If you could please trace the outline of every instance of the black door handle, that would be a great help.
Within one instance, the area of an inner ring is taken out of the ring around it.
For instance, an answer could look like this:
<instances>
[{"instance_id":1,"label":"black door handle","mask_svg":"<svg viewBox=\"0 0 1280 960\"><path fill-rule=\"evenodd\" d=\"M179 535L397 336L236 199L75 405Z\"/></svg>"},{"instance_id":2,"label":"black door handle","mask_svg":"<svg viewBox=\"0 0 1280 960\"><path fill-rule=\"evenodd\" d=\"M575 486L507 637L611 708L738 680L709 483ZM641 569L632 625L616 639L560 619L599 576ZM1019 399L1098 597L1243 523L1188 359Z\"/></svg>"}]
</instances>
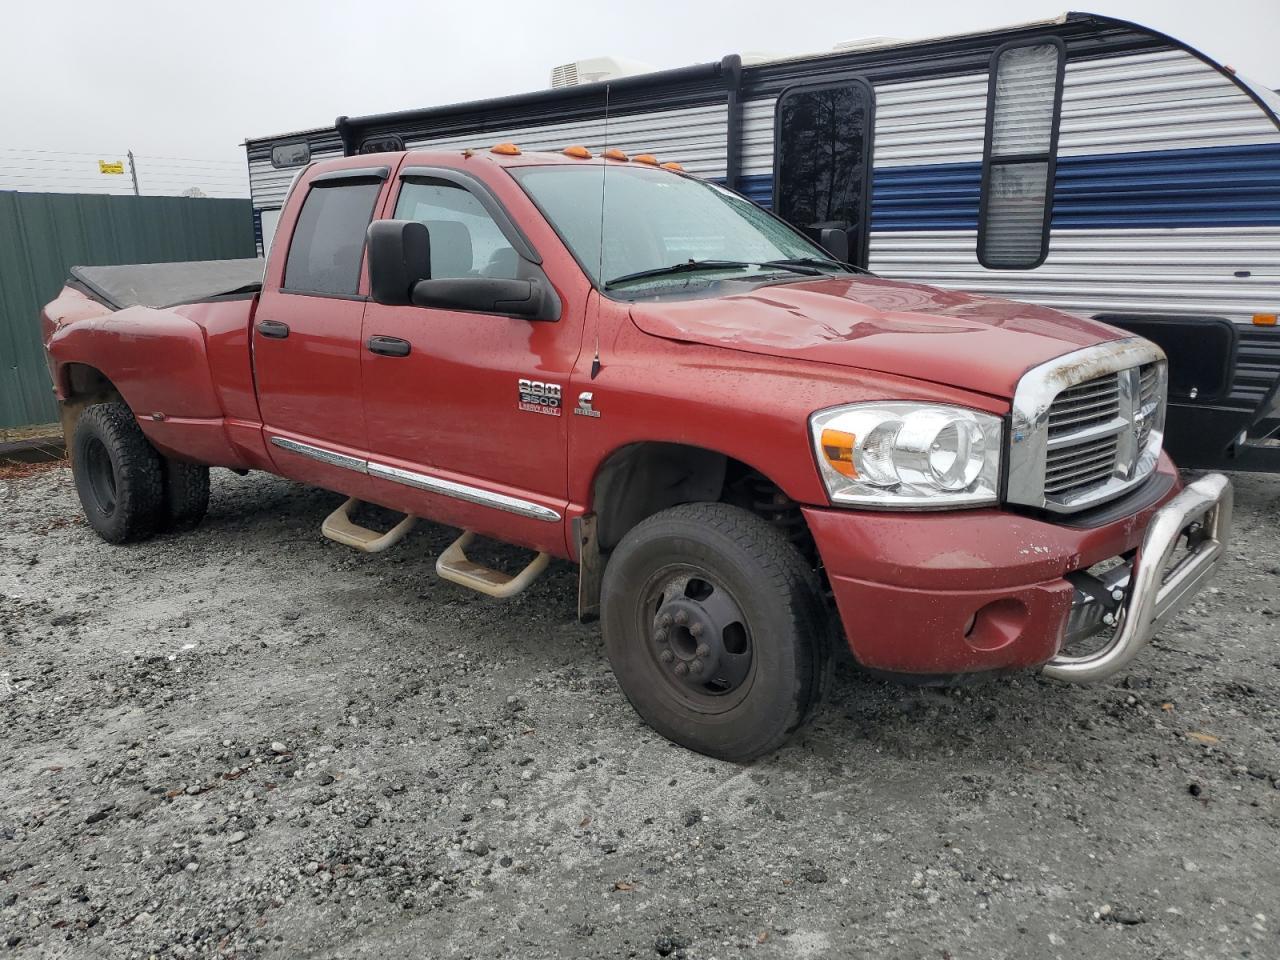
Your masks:
<instances>
[{"instance_id":1,"label":"black door handle","mask_svg":"<svg viewBox=\"0 0 1280 960\"><path fill-rule=\"evenodd\" d=\"M290 330L289 326L282 322L267 320L262 320L257 323L257 330L264 337L274 339L283 339L288 337Z\"/></svg>"},{"instance_id":2,"label":"black door handle","mask_svg":"<svg viewBox=\"0 0 1280 960\"><path fill-rule=\"evenodd\" d=\"M409 342L399 338L375 335L370 337L367 342L367 346L370 352L380 355L392 357L404 357L410 355L411 347Z\"/></svg>"}]
</instances>

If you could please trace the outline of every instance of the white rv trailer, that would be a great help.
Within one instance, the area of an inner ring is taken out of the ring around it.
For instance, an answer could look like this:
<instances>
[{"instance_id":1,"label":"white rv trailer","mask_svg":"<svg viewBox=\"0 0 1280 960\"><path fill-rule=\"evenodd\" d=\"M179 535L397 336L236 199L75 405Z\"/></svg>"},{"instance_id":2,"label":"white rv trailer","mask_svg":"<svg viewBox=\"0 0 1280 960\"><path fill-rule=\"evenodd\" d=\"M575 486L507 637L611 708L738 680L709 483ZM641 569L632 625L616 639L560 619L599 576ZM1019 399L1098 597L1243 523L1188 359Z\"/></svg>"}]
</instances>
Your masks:
<instances>
[{"instance_id":1,"label":"white rv trailer","mask_svg":"<svg viewBox=\"0 0 1280 960\"><path fill-rule=\"evenodd\" d=\"M503 98L337 121L333 127L246 141L257 229L268 242L289 183L302 165L324 157L407 148L466 148L512 140L527 150L558 150L570 144L652 153L728 185L813 234L825 227L846 230L851 261L885 276L1044 304L1138 332L1164 346L1172 365L1167 445L1182 465L1280 470L1280 325L1280 97L1181 41L1132 22L1073 12L1050 21L939 39L857 43L826 54L773 60L729 56L717 62L572 86L572 71L557 67L558 88Z\"/></svg>"}]
</instances>

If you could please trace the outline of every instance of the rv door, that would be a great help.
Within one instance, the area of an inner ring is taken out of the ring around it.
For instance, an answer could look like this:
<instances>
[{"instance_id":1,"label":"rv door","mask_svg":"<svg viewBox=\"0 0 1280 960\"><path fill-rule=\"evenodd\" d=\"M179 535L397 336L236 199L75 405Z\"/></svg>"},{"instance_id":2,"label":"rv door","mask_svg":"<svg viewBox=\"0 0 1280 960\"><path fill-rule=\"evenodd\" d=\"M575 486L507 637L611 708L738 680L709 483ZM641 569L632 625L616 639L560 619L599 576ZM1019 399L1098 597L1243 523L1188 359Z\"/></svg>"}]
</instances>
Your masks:
<instances>
[{"instance_id":1,"label":"rv door","mask_svg":"<svg viewBox=\"0 0 1280 960\"><path fill-rule=\"evenodd\" d=\"M874 94L869 82L857 78L833 83L794 85L784 90L777 101L775 122L773 211L820 243L823 230L844 230L848 236L849 262L859 266L867 266L871 163L874 122Z\"/></svg>"}]
</instances>

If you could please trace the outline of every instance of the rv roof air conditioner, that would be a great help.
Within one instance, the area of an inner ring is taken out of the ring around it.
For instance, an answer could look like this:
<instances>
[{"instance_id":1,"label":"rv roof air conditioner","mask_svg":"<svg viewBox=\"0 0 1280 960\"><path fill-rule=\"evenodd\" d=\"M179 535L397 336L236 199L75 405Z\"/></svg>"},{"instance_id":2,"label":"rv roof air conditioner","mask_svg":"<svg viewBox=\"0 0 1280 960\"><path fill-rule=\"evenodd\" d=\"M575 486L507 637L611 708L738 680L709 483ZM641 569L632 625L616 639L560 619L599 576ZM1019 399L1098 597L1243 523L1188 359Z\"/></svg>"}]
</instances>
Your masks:
<instances>
[{"instance_id":1,"label":"rv roof air conditioner","mask_svg":"<svg viewBox=\"0 0 1280 960\"><path fill-rule=\"evenodd\" d=\"M643 62L613 57L598 57L580 60L556 66L551 71L550 84L552 88L558 88L611 80L654 71L656 67Z\"/></svg>"}]
</instances>

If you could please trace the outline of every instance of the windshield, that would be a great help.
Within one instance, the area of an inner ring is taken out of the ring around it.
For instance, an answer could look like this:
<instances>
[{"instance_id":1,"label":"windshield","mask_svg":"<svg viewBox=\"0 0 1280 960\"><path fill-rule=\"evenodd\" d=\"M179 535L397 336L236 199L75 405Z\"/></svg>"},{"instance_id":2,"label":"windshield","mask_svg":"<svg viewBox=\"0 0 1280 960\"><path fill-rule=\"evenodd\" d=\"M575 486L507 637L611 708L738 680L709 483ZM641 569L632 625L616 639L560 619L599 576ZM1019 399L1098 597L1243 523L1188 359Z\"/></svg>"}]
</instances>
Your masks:
<instances>
[{"instance_id":1,"label":"windshield","mask_svg":"<svg viewBox=\"0 0 1280 960\"><path fill-rule=\"evenodd\" d=\"M509 170L552 224L594 283L625 295L641 288L651 291L654 286L682 286L732 278L754 278L782 270L769 261L815 261L831 270L847 270L820 248L743 197L714 184L657 169L612 165L523 167Z\"/></svg>"}]
</instances>

